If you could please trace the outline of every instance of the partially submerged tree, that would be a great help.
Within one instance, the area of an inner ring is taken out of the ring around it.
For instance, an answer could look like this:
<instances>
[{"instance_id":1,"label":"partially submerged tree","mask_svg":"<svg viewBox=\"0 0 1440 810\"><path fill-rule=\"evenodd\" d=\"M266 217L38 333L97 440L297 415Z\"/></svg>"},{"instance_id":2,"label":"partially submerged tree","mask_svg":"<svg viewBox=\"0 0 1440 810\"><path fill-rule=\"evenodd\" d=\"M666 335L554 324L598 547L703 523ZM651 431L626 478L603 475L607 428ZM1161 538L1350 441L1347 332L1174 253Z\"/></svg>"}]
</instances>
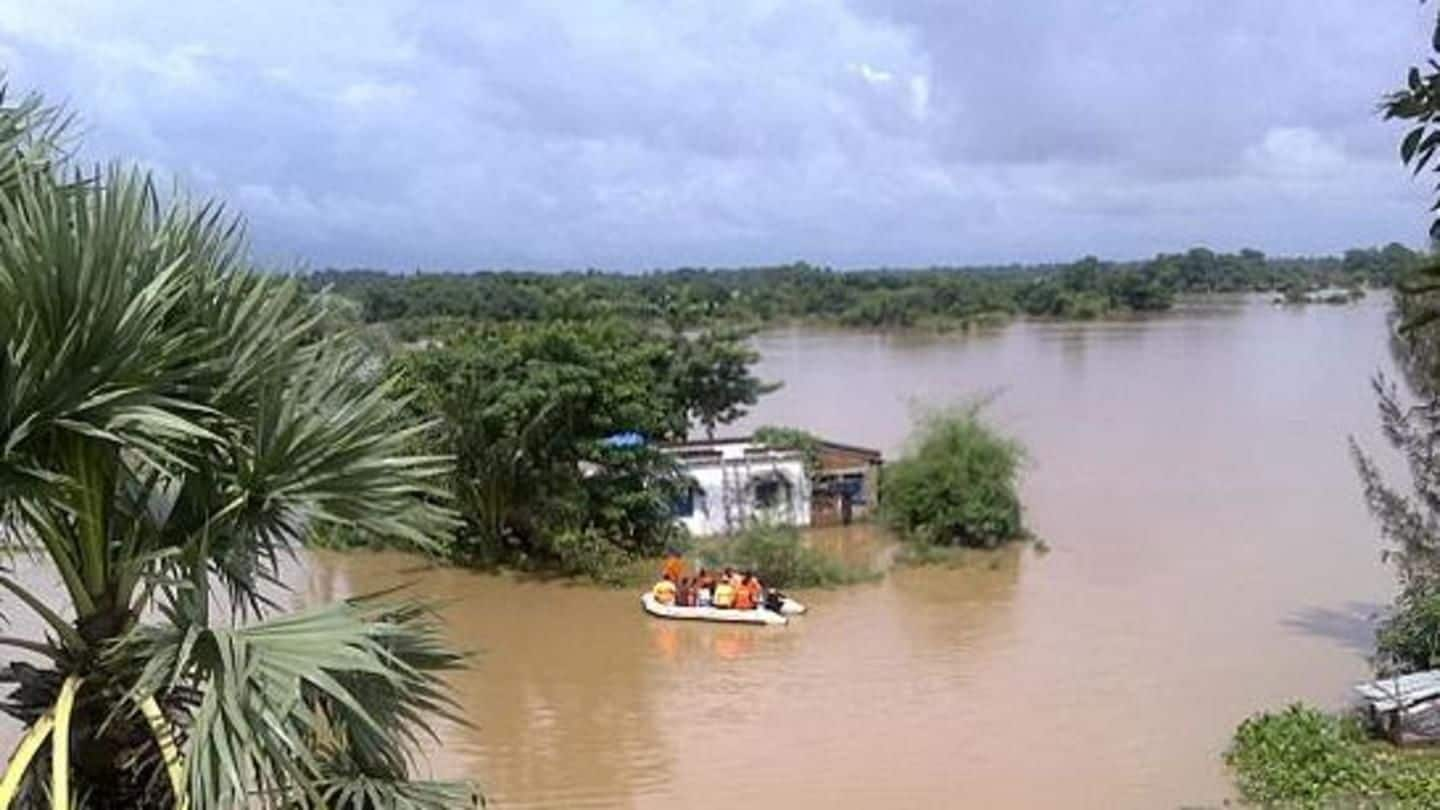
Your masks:
<instances>
[{"instance_id":1,"label":"partially submerged tree","mask_svg":"<svg viewBox=\"0 0 1440 810\"><path fill-rule=\"evenodd\" d=\"M925 413L920 419L903 456L885 467L881 487L881 517L906 539L934 546L967 546L992 548L1023 537L1022 511L1018 488L1021 467L1026 455L1020 442L996 431L981 418L981 403Z\"/></svg>"},{"instance_id":2,"label":"partially submerged tree","mask_svg":"<svg viewBox=\"0 0 1440 810\"><path fill-rule=\"evenodd\" d=\"M406 450L420 426L405 426L391 382L372 378L363 352L347 334L325 334L325 300L304 294L296 282L250 270L239 224L214 207L165 202L144 173L116 168L82 181L66 181L55 161L58 117L32 99L0 110L0 547L31 556L61 581L59 597L0 575L7 610L29 609L48 627L44 638L0 638L23 656L0 669L0 680L14 687L0 707L27 729L0 782L0 808L81 807L196 808L268 807L425 808L469 805L472 793L463 785L411 781L409 755L430 719L450 707L436 673L457 664L424 608L360 599L279 615L272 600L282 558L319 527L337 526L423 545L454 522L436 486L449 469L445 459L412 455Z\"/></svg>"}]
</instances>

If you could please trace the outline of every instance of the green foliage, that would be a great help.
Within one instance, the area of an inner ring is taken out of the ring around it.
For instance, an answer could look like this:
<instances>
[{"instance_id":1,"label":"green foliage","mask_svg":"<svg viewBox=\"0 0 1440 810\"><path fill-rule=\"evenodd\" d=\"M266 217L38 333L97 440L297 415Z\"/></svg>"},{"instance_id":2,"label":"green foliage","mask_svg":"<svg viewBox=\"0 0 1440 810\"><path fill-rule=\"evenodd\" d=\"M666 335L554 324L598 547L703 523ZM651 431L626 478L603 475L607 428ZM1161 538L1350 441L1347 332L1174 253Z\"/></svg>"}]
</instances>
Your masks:
<instances>
[{"instance_id":1,"label":"green foliage","mask_svg":"<svg viewBox=\"0 0 1440 810\"><path fill-rule=\"evenodd\" d=\"M456 457L451 486L465 523L448 550L455 557L472 562L532 565L573 565L575 540L607 531L642 555L663 548L669 526L670 495L660 453L649 447L610 450L600 443L606 436L631 431L660 440L680 433L685 425L663 373L669 358L667 345L619 322L492 327L459 334L436 347L399 356L395 366L414 397L417 416L439 416L442 425L428 449Z\"/></svg>"},{"instance_id":2,"label":"green foliage","mask_svg":"<svg viewBox=\"0 0 1440 810\"><path fill-rule=\"evenodd\" d=\"M1432 394L1419 404L1409 405L1402 401L1398 387L1380 377L1374 382L1385 438L1407 463L1411 495L1389 485L1374 461L1361 448L1356 440L1351 439L1352 454L1359 472L1367 504L1379 522L1382 535L1389 544L1385 557L1395 564L1403 593L1426 594L1440 586L1440 538L1436 532L1437 507L1440 503L1440 477L1436 476L1435 459L1440 446L1440 400Z\"/></svg>"},{"instance_id":3,"label":"green foliage","mask_svg":"<svg viewBox=\"0 0 1440 810\"><path fill-rule=\"evenodd\" d=\"M61 596L45 599L3 575L0 589L48 625L45 639L0 639L46 659L41 667L11 660L0 668L0 681L15 687L0 708L28 726L56 704L61 682L81 683L68 730L76 756L71 780L80 799L102 797L107 807L168 808L176 804L158 740L176 737L190 808L290 807L360 778L373 788L363 807L407 806L399 797L452 795L451 787L410 782L407 756L430 715L444 703L437 671L455 665L426 618L413 608L340 605L298 616L274 616L265 592L278 584L279 560L315 532L330 527L424 548L455 524L439 487L450 470L446 460L409 451L427 427L407 419L391 379L376 375L369 351L349 333L332 331L346 317L290 279L251 270L239 224L215 207L164 201L145 174L113 167L92 184L64 174L53 149L31 150L52 140L55 117L34 101L0 111L0 338L0 536L0 553L22 540L60 583ZM26 778L17 803L24 808L48 807L46 779ZM211 616L212 586L223 588L241 616ZM136 709L152 699L174 734L160 731ZM30 772L50 770L48 747ZM422 802L426 808L466 804L457 800ZM35 129L12 139L15 126Z\"/></svg>"},{"instance_id":4,"label":"green foliage","mask_svg":"<svg viewBox=\"0 0 1440 810\"><path fill-rule=\"evenodd\" d=\"M1019 472L1025 457L1023 447L1014 439L1000 435L981 419L981 406L974 405L928 413L922 417L903 457L885 466L881 488L881 518L905 539L929 545L993 547L1024 536L1018 487Z\"/></svg>"},{"instance_id":5,"label":"green foliage","mask_svg":"<svg viewBox=\"0 0 1440 810\"><path fill-rule=\"evenodd\" d=\"M1238 727L1232 747L1226 754L1227 761L1235 770L1240 791L1246 800L1268 806L1322 807L1373 796L1379 773L1364 746L1364 735L1355 725L1306 706L1295 704L1279 713L1263 713L1247 719Z\"/></svg>"},{"instance_id":6,"label":"green foliage","mask_svg":"<svg viewBox=\"0 0 1440 810\"><path fill-rule=\"evenodd\" d=\"M1399 151L1403 163L1411 167L1417 175L1428 167L1433 172L1440 172L1440 165L1431 163L1440 144L1440 62L1430 60L1425 67L1412 67L1408 70L1405 87L1389 94L1382 100L1381 109L1386 119L1414 122L1414 126L1402 139ZM1436 19L1431 44L1432 51L1440 56L1440 17ZM1440 239L1440 218L1436 218L1431 227L1431 238Z\"/></svg>"},{"instance_id":7,"label":"green foliage","mask_svg":"<svg viewBox=\"0 0 1440 810\"><path fill-rule=\"evenodd\" d=\"M757 428L751 436L755 442L774 449L799 451L803 454L806 470L812 473L819 468L822 440L817 436L807 431L792 427L767 425Z\"/></svg>"},{"instance_id":8,"label":"green foliage","mask_svg":"<svg viewBox=\"0 0 1440 810\"><path fill-rule=\"evenodd\" d=\"M1431 669L1440 666L1440 590L1434 582L1415 584L1403 590L1377 630L1376 666L1380 675L1387 676Z\"/></svg>"},{"instance_id":9,"label":"green foliage","mask_svg":"<svg viewBox=\"0 0 1440 810\"><path fill-rule=\"evenodd\" d=\"M1265 807L1304 808L1430 808L1440 805L1440 773L1434 753L1398 751L1385 744L1369 743L1358 719L1331 715L1297 703L1278 713L1263 713L1243 721L1225 758L1234 770L1243 799Z\"/></svg>"},{"instance_id":10,"label":"green foliage","mask_svg":"<svg viewBox=\"0 0 1440 810\"><path fill-rule=\"evenodd\" d=\"M708 540L695 550L695 555L706 568L714 569L729 566L737 569L754 571L766 585L778 588L830 587L867 581L878 576L876 572L851 567L808 545L799 530L791 526L757 525L738 533Z\"/></svg>"},{"instance_id":11,"label":"green foliage","mask_svg":"<svg viewBox=\"0 0 1440 810\"><path fill-rule=\"evenodd\" d=\"M676 323L670 342L671 354L666 373L677 400L680 415L705 428L707 434L713 438L716 426L736 421L763 395L778 389L778 384L762 382L749 371L759 359L759 353L748 344L751 332L731 327L707 329L689 338Z\"/></svg>"},{"instance_id":12,"label":"green foliage","mask_svg":"<svg viewBox=\"0 0 1440 810\"><path fill-rule=\"evenodd\" d=\"M767 387L749 372L755 358L739 333L662 334L615 319L596 321L493 324L455 332L432 347L400 355L394 364L413 398L416 418L439 417L442 428L430 435L425 450L456 457L451 487L465 522L445 551L464 562L552 569L606 580L631 560L655 555L678 540L672 509L684 485L672 460L655 443L683 438L691 416L714 423L736 418ZM611 447L606 438L636 432L647 440L641 446Z\"/></svg>"},{"instance_id":13,"label":"green foliage","mask_svg":"<svg viewBox=\"0 0 1440 810\"><path fill-rule=\"evenodd\" d=\"M469 274L425 273L402 275L363 270L325 271L311 275L311 283L361 302L365 320L390 322L405 341L441 333L454 321L533 322L613 318L693 329L704 325L771 324L799 321L863 328L945 327L993 321L1018 314L1062 318L1098 317L1114 313L1165 310L1181 293L1271 291L1291 286L1313 289L1330 286L1388 286L1416 264L1417 255L1400 244L1349 251L1344 257L1270 258L1253 249L1225 255L1201 248L1136 262L1105 262L1091 256L1070 264L896 270L884 269L838 272L802 263L735 270L686 268L649 274L488 272Z\"/></svg>"},{"instance_id":14,"label":"green foliage","mask_svg":"<svg viewBox=\"0 0 1440 810\"><path fill-rule=\"evenodd\" d=\"M1381 109L1386 119L1413 122L1413 126L1402 139L1399 149L1402 162L1418 174L1428 169L1434 174L1440 173L1440 164L1433 160L1440 143L1440 61L1433 57L1422 67L1411 67L1407 73L1405 87L1389 94L1382 100ZM1399 309L1402 316L1402 331L1416 337L1413 348L1426 349L1419 361L1424 367L1425 390L1432 391L1434 379L1440 378L1440 353L1434 352L1437 329L1431 328L1440 317L1440 263L1426 262L1403 279ZM1431 43L1431 51L1440 58L1440 16L1436 17ZM1431 222L1430 233L1432 241L1440 240L1440 215ZM1430 209L1440 213L1440 198ZM1436 185L1437 197L1440 197L1440 185Z\"/></svg>"}]
</instances>

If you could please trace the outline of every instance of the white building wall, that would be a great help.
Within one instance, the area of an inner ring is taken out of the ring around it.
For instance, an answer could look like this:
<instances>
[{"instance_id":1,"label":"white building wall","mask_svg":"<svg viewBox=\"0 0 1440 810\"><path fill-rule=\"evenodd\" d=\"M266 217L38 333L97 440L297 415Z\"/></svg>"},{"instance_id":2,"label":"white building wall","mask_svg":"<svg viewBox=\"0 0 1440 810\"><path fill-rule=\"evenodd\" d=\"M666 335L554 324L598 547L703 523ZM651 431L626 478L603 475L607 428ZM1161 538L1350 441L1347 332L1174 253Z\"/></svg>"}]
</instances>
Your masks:
<instances>
[{"instance_id":1,"label":"white building wall","mask_svg":"<svg viewBox=\"0 0 1440 810\"><path fill-rule=\"evenodd\" d=\"M743 452L737 453L726 452L724 458L682 462L682 467L698 487L692 513L678 519L694 536L707 536L742 530L748 526L765 522L796 526L809 526L811 511L811 488L802 457L791 453L771 453L748 457ZM767 479L780 479L788 483L789 498L783 496L773 508L763 509L755 500L756 485Z\"/></svg>"}]
</instances>

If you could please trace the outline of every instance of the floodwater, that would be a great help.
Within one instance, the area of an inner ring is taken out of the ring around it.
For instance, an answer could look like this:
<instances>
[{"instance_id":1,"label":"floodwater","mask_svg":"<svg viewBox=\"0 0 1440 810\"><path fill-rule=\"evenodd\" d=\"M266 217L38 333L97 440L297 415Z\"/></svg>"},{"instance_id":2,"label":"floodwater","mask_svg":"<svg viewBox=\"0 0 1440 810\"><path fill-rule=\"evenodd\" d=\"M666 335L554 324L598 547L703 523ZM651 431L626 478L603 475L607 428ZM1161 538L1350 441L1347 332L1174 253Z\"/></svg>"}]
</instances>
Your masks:
<instances>
[{"instance_id":1,"label":"floodwater","mask_svg":"<svg viewBox=\"0 0 1440 810\"><path fill-rule=\"evenodd\" d=\"M319 554L296 577L298 601L318 601L410 582L416 595L441 600L451 641L476 653L470 669L451 678L470 728L444 726L428 764L437 775L474 777L497 808L665 808L716 805L800 808L1147 808L1216 806L1233 797L1221 754L1235 725L1251 712L1299 699L1340 707L1352 682L1366 676L1372 617L1393 589L1347 453L1348 434L1379 451L1370 375L1388 367L1384 299L1374 295L1356 306L1278 309L1255 298L1200 302L1156 318L1088 324L1019 324L969 335L886 335L799 330L762 336L763 375L785 382L737 432L762 423L794 424L844 442L900 451L915 410L991 396L990 417L1028 445L1026 517L1052 551L1019 548L970 556L961 567L897 570L878 583L800 595L813 609L786 628L708 626L650 620L629 592L432 568L404 554ZM867 554L876 540L865 526L834 530L826 541Z\"/></svg>"},{"instance_id":2,"label":"floodwater","mask_svg":"<svg viewBox=\"0 0 1440 810\"><path fill-rule=\"evenodd\" d=\"M993 419L1026 442L1032 457L1025 484L1028 520L1053 548L1047 555L1020 548L972 557L964 567L896 571L879 584L802 595L813 611L784 629L668 624L643 615L633 594L443 570L422 570L400 555L320 555L303 587L313 600L412 580L424 596L444 599L452 639L478 653L471 670L453 679L473 729L445 729L435 769L477 777L499 808L662 808L711 805L852 808L1145 808L1218 805L1233 794L1220 756L1235 725L1253 711L1298 699L1341 706L1350 683L1365 676L1371 616L1388 598L1391 584L1347 454L1347 434L1379 450L1369 378L1388 366L1384 299L1374 295L1356 307L1277 309L1255 298L1195 304L1157 319L1085 324L1018 324L982 334L933 336L787 331L762 337L763 375L785 382L739 430L766 422L799 425L841 441L900 451L915 409L991 396ZM853 544L871 543L864 528L851 528Z\"/></svg>"}]
</instances>

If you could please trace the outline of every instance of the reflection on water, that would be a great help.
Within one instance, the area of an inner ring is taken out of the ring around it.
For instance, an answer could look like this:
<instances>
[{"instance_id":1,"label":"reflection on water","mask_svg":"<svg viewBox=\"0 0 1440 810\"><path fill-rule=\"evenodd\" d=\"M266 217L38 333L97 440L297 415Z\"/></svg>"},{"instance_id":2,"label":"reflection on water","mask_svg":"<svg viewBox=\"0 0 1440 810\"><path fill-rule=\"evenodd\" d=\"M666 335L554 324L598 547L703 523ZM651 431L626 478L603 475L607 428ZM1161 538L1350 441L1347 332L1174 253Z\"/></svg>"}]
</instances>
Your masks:
<instances>
[{"instance_id":1,"label":"reflection on water","mask_svg":"<svg viewBox=\"0 0 1440 810\"><path fill-rule=\"evenodd\" d=\"M1161 317L1088 324L1026 324L954 335L881 335L801 330L772 333L760 340L765 376L786 382L746 424L791 423L846 442L899 450L915 405L937 405L1000 391L991 416L1028 443L1032 458L1025 486L1028 519L1054 550L1042 556L1027 548L973 556L957 567L897 571L882 582L800 595L813 609L786 628L666 623L642 614L635 594L424 567L397 554L318 554L296 580L301 600L321 601L409 582L417 595L442 602L452 643L476 652L472 669L452 678L470 728L446 727L430 761L437 774L475 776L499 808L662 808L719 803L832 808L1031 807L1153 808L1222 803L1230 794L1220 755L1236 722L1253 711L1300 698L1334 706L1365 672L1369 614L1389 598L1391 586L1345 450L1348 433L1378 449L1368 377L1387 367L1383 301L1376 295L1356 307L1285 309L1231 298L1199 302ZM866 526L832 529L816 540L860 563L886 552Z\"/></svg>"}]
</instances>

